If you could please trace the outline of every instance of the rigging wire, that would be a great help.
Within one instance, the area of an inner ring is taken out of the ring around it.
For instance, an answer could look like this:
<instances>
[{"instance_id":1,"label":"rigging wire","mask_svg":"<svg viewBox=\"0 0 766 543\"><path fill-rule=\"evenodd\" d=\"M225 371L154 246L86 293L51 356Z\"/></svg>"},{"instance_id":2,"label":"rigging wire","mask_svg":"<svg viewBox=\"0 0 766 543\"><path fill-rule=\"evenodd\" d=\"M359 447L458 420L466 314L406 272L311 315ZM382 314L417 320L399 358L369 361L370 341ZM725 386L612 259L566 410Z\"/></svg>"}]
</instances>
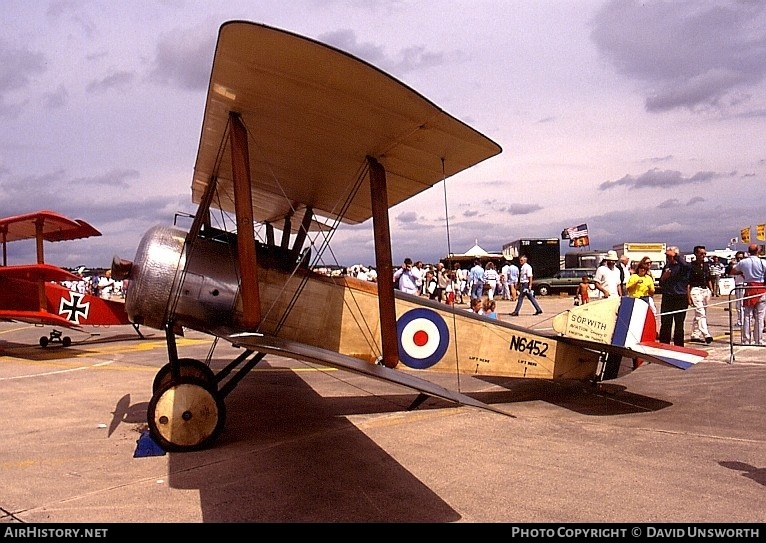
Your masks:
<instances>
[{"instance_id":1,"label":"rigging wire","mask_svg":"<svg viewBox=\"0 0 766 543\"><path fill-rule=\"evenodd\" d=\"M442 172L442 180L444 199L445 222L447 243L447 250L448 262L450 262L449 257L452 253L451 247L450 234L448 203L446 183L445 160L442 156L441 160ZM456 366L457 390L461 390L460 385L461 381L460 376L460 360L458 344L457 323L455 308L453 302L452 321L452 325L454 341ZM453 283L453 297L455 286Z\"/></svg>"},{"instance_id":2,"label":"rigging wire","mask_svg":"<svg viewBox=\"0 0 766 543\"><path fill-rule=\"evenodd\" d=\"M331 234L323 237L323 241L312 260L309 267L316 265L320 260L325 250L329 248L329 243L337 229L341 219L348 210L361 187L369 167L366 159L357 172L355 180L344 201L340 205L340 198L336 203L330 214L334 216L334 220L330 228ZM274 332L276 336L284 325L291 312L308 283L309 274L304 274L294 291L290 300L283 309L278 319ZM274 172L269 161L264 158L262 150L250 128L246 126L248 139L267 165L270 176L275 183L293 213L295 213L295 208L292 201L288 198L281 183ZM287 291L288 284L300 267L300 260L295 265L288 279L283 285L278 295L274 297L274 301L263 315L258 327L259 332L269 315L274 311L280 296ZM378 350L377 345L372 338L372 332L368 323L364 320L364 326L367 330L367 341L374 353ZM349 289L350 294L358 311L362 314L358 302L354 296L353 290ZM305 232L310 244L314 246L313 239ZM334 213L339 203L341 208L339 212ZM241 278L238 277L238 283L241 289ZM349 306L348 302L344 299L344 303ZM302 221L300 228L304 228ZM333 258L337 261L333 253Z\"/></svg>"}]
</instances>

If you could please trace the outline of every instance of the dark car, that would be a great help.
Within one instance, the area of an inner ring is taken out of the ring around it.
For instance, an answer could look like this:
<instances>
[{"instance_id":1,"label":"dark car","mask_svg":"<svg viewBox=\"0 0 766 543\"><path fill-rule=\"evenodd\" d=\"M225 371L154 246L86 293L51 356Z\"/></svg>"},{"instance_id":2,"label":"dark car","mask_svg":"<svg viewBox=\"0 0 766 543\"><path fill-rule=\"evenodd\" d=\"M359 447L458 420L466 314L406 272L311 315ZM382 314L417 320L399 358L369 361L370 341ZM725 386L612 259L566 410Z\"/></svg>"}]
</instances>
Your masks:
<instances>
[{"instance_id":1,"label":"dark car","mask_svg":"<svg viewBox=\"0 0 766 543\"><path fill-rule=\"evenodd\" d=\"M597 269L592 268L570 268L560 270L550 277L533 278L533 289L535 293L541 296L562 292L573 295L577 292L578 286L581 282L584 275L588 276L591 290L596 290L592 280Z\"/></svg>"}]
</instances>

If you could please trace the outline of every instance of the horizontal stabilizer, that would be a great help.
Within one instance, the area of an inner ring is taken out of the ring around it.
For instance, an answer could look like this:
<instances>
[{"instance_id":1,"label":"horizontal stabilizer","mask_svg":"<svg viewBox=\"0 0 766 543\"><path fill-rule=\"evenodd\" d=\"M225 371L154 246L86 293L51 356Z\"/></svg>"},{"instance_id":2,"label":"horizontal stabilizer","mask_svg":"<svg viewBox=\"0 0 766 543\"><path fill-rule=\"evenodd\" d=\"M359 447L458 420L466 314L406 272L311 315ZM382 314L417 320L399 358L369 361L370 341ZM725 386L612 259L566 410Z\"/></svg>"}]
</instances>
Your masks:
<instances>
[{"instance_id":1,"label":"horizontal stabilizer","mask_svg":"<svg viewBox=\"0 0 766 543\"><path fill-rule=\"evenodd\" d=\"M656 341L637 344L631 349L643 355L648 359L649 355L654 360L659 359L667 365L682 369L687 369L701 361L708 355L707 351L661 343Z\"/></svg>"},{"instance_id":2,"label":"horizontal stabilizer","mask_svg":"<svg viewBox=\"0 0 766 543\"><path fill-rule=\"evenodd\" d=\"M352 357L305 344L256 333L238 333L224 337L235 346L333 367L393 383L436 397L460 404L467 405L499 413L508 416L512 415L468 396L445 388L431 382L403 372L380 365L374 364Z\"/></svg>"}]
</instances>

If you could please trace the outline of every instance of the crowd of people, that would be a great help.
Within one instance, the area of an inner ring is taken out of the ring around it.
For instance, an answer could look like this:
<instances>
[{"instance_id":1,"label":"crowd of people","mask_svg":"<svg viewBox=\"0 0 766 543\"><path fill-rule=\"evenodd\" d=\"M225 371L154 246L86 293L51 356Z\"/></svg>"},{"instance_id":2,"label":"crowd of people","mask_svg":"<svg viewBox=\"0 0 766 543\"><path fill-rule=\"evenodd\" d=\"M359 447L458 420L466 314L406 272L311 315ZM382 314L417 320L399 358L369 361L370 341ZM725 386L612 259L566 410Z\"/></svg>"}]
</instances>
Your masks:
<instances>
[{"instance_id":1,"label":"crowd of people","mask_svg":"<svg viewBox=\"0 0 766 543\"><path fill-rule=\"evenodd\" d=\"M716 256L708 259L705 246L694 246L694 259L688 262L674 245L666 249L666 262L660 276L661 304L659 308L655 305L655 280L651 273L651 260L647 257L632 264L626 256L619 257L615 251L609 251L592 278L584 275L575 295L575 305L586 304L596 298L628 296L645 300L660 323L658 337L660 342L684 346L686 314L692 313L690 342L710 344L714 340L707 324L707 310L713 298L721 296L720 278L734 277L736 306L736 325L741 331L741 343L745 345L766 345L763 334L766 315L766 261L760 258L758 244L750 244L747 256L740 250L725 267ZM468 311L497 317L495 298L517 302L509 316L518 316L525 300L529 300L536 316L544 313L534 294L533 285L534 278L533 269L526 256L520 256L518 265L506 261L499 271L492 260L483 265L478 258L469 270L456 263L450 271L442 263L432 266L406 258L393 277L396 289L452 305L467 303Z\"/></svg>"},{"instance_id":2,"label":"crowd of people","mask_svg":"<svg viewBox=\"0 0 766 543\"><path fill-rule=\"evenodd\" d=\"M83 269L78 269L72 272L80 278L76 281L63 281L62 285L72 291L82 294L87 294L97 296L107 300L119 297L124 296L126 284L122 281L115 281L111 276L111 270L106 270L101 273L95 273L86 276Z\"/></svg>"},{"instance_id":3,"label":"crowd of people","mask_svg":"<svg viewBox=\"0 0 766 543\"><path fill-rule=\"evenodd\" d=\"M393 279L395 288L408 293L427 297L433 300L453 305L467 303L469 311L496 318L496 298L517 302L515 311L509 314L517 317L524 299L529 299L535 309L535 316L543 313L535 297L532 287L533 271L525 256L521 256L519 266L511 262L506 262L499 271L495 262L489 261L483 265L480 259L476 259L470 269L462 268L459 263L455 263L450 271L441 262L433 266L406 257L401 267L394 272Z\"/></svg>"}]
</instances>

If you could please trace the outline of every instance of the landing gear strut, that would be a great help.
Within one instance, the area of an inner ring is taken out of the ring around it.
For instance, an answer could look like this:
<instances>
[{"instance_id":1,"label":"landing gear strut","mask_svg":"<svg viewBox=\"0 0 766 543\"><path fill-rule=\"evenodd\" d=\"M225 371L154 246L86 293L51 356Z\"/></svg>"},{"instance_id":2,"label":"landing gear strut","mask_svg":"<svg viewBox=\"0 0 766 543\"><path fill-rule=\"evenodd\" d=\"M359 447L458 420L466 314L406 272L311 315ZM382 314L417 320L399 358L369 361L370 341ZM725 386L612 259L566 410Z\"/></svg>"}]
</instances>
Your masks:
<instances>
[{"instance_id":1,"label":"landing gear strut","mask_svg":"<svg viewBox=\"0 0 766 543\"><path fill-rule=\"evenodd\" d=\"M153 382L153 393L147 411L147 421L152 438L166 451L181 452L199 450L207 447L217 438L225 425L226 413L224 399L244 377L265 355L259 352L249 360L254 351L246 350L216 374L210 367L201 361L189 358L178 358L172 323L167 323L166 328L169 362L158 371ZM220 383L241 364L240 369L220 387Z\"/></svg>"}]
</instances>

